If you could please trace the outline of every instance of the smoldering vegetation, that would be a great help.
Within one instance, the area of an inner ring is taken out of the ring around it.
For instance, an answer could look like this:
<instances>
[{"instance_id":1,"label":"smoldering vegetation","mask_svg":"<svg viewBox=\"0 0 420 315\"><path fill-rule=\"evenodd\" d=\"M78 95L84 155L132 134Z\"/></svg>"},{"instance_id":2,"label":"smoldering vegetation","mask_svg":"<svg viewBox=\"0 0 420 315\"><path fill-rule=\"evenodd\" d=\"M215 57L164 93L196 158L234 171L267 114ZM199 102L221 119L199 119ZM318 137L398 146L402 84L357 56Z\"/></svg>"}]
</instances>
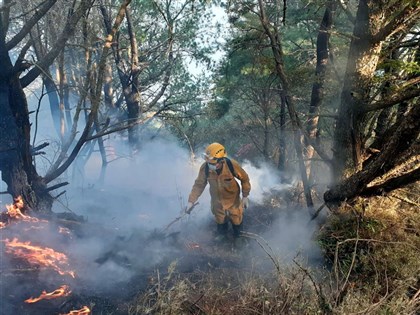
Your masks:
<instances>
[{"instance_id":1,"label":"smoldering vegetation","mask_svg":"<svg viewBox=\"0 0 420 315\"><path fill-rule=\"evenodd\" d=\"M250 176L252 188L250 209L245 212L244 229L249 235L242 249L234 248L231 241L221 245L214 242L215 224L209 209L209 198L207 188L193 213L188 216L182 211L201 162L191 162L188 153L169 142L160 140L145 144L142 153L134 160L120 159L110 165L103 183L98 183L98 166L94 158L85 171L84 184L80 187L72 187L56 204L53 218L40 218L40 222L14 222L1 230L2 240L15 239L65 254L68 261L56 265L64 270L64 274L35 263L28 263L25 257L8 254L3 241L1 247L2 309L4 313L35 314L62 313L88 305L95 313L109 311L113 314L127 314L127 304L156 281L156 271L164 278L168 275L168 267L176 264L176 271L185 274L206 273L229 268L239 271L253 268L263 273L271 272L274 267L271 257L279 257L280 264L289 265L298 257L307 263L319 262L320 253L312 238L315 225L308 226L309 215L298 209L288 209L271 203L270 198L273 192L267 188L271 186L279 195L290 186L281 182L268 167L258 168L247 162L243 165ZM34 304L26 304L25 300L42 292L54 290L62 284L68 285L72 291L71 297L54 300L44 300ZM74 277L69 274L74 271Z\"/></svg>"}]
</instances>

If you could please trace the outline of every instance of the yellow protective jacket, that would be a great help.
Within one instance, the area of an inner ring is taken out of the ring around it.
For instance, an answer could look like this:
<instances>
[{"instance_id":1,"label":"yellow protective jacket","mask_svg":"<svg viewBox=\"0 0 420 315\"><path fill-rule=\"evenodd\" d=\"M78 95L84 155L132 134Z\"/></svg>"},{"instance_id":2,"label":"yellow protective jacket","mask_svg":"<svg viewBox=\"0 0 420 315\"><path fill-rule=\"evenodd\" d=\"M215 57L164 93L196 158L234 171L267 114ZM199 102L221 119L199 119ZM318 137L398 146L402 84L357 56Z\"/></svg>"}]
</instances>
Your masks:
<instances>
[{"instance_id":1,"label":"yellow protective jacket","mask_svg":"<svg viewBox=\"0 0 420 315\"><path fill-rule=\"evenodd\" d=\"M220 224L224 223L226 214L228 214L233 224L241 224L242 220L243 208L240 196L240 187L225 161L223 161L223 166L219 174L215 171L209 170L207 177L205 171L206 163L202 164L188 199L188 202L195 203L201 195L208 182L210 186L211 204L212 213L215 215L216 222ZM230 158L236 178L240 180L242 189L242 196L246 197L249 195L251 187L248 175L238 162Z\"/></svg>"}]
</instances>

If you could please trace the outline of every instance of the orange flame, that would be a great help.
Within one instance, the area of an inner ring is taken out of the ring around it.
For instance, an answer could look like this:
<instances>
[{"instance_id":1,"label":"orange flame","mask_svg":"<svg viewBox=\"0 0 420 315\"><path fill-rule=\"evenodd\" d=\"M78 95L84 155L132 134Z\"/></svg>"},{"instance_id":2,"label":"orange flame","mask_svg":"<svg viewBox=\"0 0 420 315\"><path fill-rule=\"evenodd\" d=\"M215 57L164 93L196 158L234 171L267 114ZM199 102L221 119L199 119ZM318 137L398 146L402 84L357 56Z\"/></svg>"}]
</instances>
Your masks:
<instances>
[{"instance_id":1,"label":"orange flame","mask_svg":"<svg viewBox=\"0 0 420 315\"><path fill-rule=\"evenodd\" d=\"M63 314L59 314L62 315L87 315L91 313L91 311L87 306L83 306L83 308L79 310L75 310L71 311L69 313Z\"/></svg>"},{"instance_id":2,"label":"orange flame","mask_svg":"<svg viewBox=\"0 0 420 315\"><path fill-rule=\"evenodd\" d=\"M48 222L44 220L40 220L37 218L26 215L23 212L24 207L24 203L22 198L23 197L19 196L18 197L14 199L14 203L11 205L6 205L6 210L5 214L8 219L17 220L28 222ZM0 222L0 228L4 228L7 224L3 222Z\"/></svg>"},{"instance_id":3,"label":"orange flame","mask_svg":"<svg viewBox=\"0 0 420 315\"><path fill-rule=\"evenodd\" d=\"M24 301L27 303L35 303L41 300L47 300L54 299L56 298L69 296L71 293L68 286L67 285L63 285L59 288L57 289L49 293L48 293L45 291L44 290L38 298L32 298L32 297Z\"/></svg>"},{"instance_id":4,"label":"orange flame","mask_svg":"<svg viewBox=\"0 0 420 315\"><path fill-rule=\"evenodd\" d=\"M6 248L6 253L12 254L17 257L25 259L31 264L53 269L61 275L68 274L74 278L75 276L74 271L63 271L60 266L68 266L68 259L66 255L62 253L54 251L53 249L46 247L35 246L28 242L20 242L15 238L11 241L8 239L5 240Z\"/></svg>"},{"instance_id":5,"label":"orange flame","mask_svg":"<svg viewBox=\"0 0 420 315\"><path fill-rule=\"evenodd\" d=\"M6 205L7 210L6 214L11 218L21 219L23 220L32 218L29 216L27 216L22 213L24 206L23 198L20 196L18 196L18 197L14 199L14 203L11 205Z\"/></svg>"}]
</instances>

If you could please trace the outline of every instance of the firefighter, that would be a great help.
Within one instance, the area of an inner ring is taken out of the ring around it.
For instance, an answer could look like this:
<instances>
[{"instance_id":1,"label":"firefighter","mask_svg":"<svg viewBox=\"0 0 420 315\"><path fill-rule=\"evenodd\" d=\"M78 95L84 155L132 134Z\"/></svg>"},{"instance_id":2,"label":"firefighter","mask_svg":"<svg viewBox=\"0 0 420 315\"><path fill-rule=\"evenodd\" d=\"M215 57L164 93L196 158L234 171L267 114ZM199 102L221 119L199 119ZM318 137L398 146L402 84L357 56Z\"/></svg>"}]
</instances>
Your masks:
<instances>
[{"instance_id":1,"label":"firefighter","mask_svg":"<svg viewBox=\"0 0 420 315\"><path fill-rule=\"evenodd\" d=\"M204 156L205 161L201 166L198 174L188 199L188 204L185 210L189 214L194 205L206 187L207 183L210 185L211 209L217 224L217 233L216 240L221 240L226 239L230 221L232 226L234 240L237 240L241 232L243 217L243 211L248 207L249 203L248 197L251 187L248 175L237 161L228 158L224 146L218 143L212 143L206 148ZM235 177L241 182L242 192L242 198L240 197L241 189Z\"/></svg>"}]
</instances>

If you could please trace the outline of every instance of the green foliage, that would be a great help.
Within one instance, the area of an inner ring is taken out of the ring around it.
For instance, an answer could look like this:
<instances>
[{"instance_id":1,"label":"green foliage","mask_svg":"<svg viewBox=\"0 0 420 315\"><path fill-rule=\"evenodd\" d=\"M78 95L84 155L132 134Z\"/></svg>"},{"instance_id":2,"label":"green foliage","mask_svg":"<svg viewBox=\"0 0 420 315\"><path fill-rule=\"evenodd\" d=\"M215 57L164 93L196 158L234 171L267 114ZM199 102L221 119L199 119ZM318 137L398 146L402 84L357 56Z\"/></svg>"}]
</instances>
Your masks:
<instances>
[{"instance_id":1,"label":"green foliage","mask_svg":"<svg viewBox=\"0 0 420 315\"><path fill-rule=\"evenodd\" d=\"M408 75L416 75L420 74L420 66L419 62L400 60L390 59L385 61L378 66L378 70L383 70L391 68L392 69L397 72L400 71L404 72Z\"/></svg>"}]
</instances>

